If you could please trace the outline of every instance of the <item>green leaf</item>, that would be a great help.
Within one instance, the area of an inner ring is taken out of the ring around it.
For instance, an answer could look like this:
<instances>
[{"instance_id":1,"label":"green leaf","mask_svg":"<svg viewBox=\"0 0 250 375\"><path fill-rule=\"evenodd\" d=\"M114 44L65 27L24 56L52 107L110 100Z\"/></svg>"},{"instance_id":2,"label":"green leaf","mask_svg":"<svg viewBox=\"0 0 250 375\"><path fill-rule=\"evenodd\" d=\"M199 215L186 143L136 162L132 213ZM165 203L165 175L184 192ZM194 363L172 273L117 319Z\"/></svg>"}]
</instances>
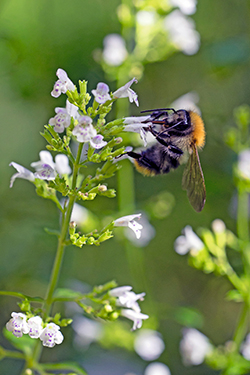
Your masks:
<instances>
[{"instance_id":1,"label":"green leaf","mask_svg":"<svg viewBox=\"0 0 250 375\"><path fill-rule=\"evenodd\" d=\"M40 369L41 368L47 371L58 370L69 371L74 373L78 375L88 375L88 373L79 365L73 362L65 362L63 363L57 363L59 364L53 363L45 363L40 365Z\"/></svg>"},{"instance_id":2,"label":"green leaf","mask_svg":"<svg viewBox=\"0 0 250 375\"><path fill-rule=\"evenodd\" d=\"M239 302L243 302L244 299L243 298L241 294L238 290L229 290L231 291L227 292L226 296L226 300L231 301Z\"/></svg>"},{"instance_id":3,"label":"green leaf","mask_svg":"<svg viewBox=\"0 0 250 375\"><path fill-rule=\"evenodd\" d=\"M66 288L57 288L54 295L54 300L59 298L60 299L76 299L83 298L83 295L79 292Z\"/></svg>"}]
</instances>

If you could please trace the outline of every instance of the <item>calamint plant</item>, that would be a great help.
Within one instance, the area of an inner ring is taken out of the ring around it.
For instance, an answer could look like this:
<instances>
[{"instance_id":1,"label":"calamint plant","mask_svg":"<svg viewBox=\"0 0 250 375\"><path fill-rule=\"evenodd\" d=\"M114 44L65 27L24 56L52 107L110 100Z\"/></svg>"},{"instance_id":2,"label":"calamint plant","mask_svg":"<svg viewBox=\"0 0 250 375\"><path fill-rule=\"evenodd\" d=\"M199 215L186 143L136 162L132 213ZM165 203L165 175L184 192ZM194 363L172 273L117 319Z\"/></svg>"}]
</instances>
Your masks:
<instances>
[{"instance_id":1,"label":"calamint plant","mask_svg":"<svg viewBox=\"0 0 250 375\"><path fill-rule=\"evenodd\" d=\"M180 349L184 365L198 365L205 361L212 369L220 370L222 375L233 375L248 374L250 370L250 335L249 330L250 298L250 260L249 253L250 249L249 226L249 204L250 182L250 141L249 137L250 121L250 108L245 105L237 107L234 114L236 126L230 127L226 134L226 144L237 154L237 160L233 166L233 177L237 194L232 197L231 208L231 214L236 220L236 234L228 229L222 220L216 219L212 222L211 229L205 228L199 228L199 237L192 229L190 225L185 227L182 235L175 240L175 251L181 255L189 254L189 264L207 274L213 273L218 276L227 278L231 284L232 288L226 295L226 300L241 304L241 312L231 340L219 346L215 347L205 335L194 328L184 328L183 337L180 343Z\"/></svg>"},{"instance_id":2,"label":"calamint plant","mask_svg":"<svg viewBox=\"0 0 250 375\"><path fill-rule=\"evenodd\" d=\"M93 317L108 321L114 321L120 316L127 318L133 322L133 330L141 327L144 320L148 319L148 315L142 313L138 302L143 300L145 293L134 294L131 286L118 287L114 281L95 287L91 292L84 294L68 289L56 289L65 249L70 244L81 248L85 245L94 245L98 246L113 236L113 228L118 227L128 227L134 232L137 239L141 236L142 225L138 221L142 214L133 214L114 219L101 230L96 229L84 234L80 233L72 214L77 207L77 201L93 201L97 195L109 198L114 198L116 194L114 189L108 187L105 181L115 174L120 167L118 157L124 153L125 148L120 145L122 138L118 136L126 126L123 119L106 122L106 116L111 111L113 103L120 98L127 98L139 106L137 94L131 89L131 85L137 81L133 79L113 93L109 92L109 86L100 82L90 95L87 91L87 81L79 81L79 92L64 70L58 69L56 74L58 78L51 93L52 97L58 98L61 94L67 94L66 108L55 108L55 115L44 128L42 135L48 143L47 148L39 153L40 159L35 162L31 163L32 171L14 162L9 163L17 172L11 177L10 188L18 178L26 179L34 185L39 196L54 202L60 213L60 230L47 230L48 233L57 237L58 243L49 283L45 297L31 297L18 292L8 291L0 291L1 295L16 297L20 300L18 304L20 311L11 313L11 318L6 325L5 335L18 351L13 351L0 348L0 357L21 359L25 362L22 374L46 374L52 371L67 373L85 374L85 370L77 364L67 363L54 364L39 363L43 346L51 348L64 342L63 328L72 323L71 319L62 318L60 313L53 314L53 306L58 302L74 302L80 306L84 314ZM92 174L87 173L90 164ZM50 152L54 152L54 159ZM96 166L93 174L93 165Z\"/></svg>"}]
</instances>

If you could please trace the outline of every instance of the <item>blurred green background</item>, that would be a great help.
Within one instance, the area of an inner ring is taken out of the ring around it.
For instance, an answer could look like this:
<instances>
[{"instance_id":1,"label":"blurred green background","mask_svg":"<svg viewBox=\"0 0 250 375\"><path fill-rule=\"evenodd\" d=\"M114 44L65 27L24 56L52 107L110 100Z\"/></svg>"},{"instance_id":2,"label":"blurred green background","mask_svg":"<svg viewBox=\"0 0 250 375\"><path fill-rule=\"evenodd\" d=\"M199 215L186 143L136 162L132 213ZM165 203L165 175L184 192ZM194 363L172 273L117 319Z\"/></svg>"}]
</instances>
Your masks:
<instances>
[{"instance_id":1,"label":"blurred green background","mask_svg":"<svg viewBox=\"0 0 250 375\"><path fill-rule=\"evenodd\" d=\"M100 284L114 278L119 285L132 285L137 293L144 291L148 294L142 305L142 312L157 315L160 324L155 327L162 333L166 347L159 360L167 364L173 374L197 374L202 375L215 373L204 365L190 368L183 367L178 349L182 327L173 313L183 307L191 307L200 312L200 321L195 325L217 345L230 339L238 316L239 308L233 303L223 300L231 285L220 277L205 275L187 265L187 259L176 254L173 247L174 241L185 225L190 224L195 229L201 226L210 226L212 219L221 218L231 230L235 230L235 222L231 203L234 192L231 169L236 156L224 145L224 134L227 128L233 124L233 111L238 105L249 102L250 87L249 82L250 37L249 33L250 5L248 0L199 0L196 13L192 17L201 36L201 47L197 54L190 56L178 52L165 61L146 65L143 78L133 89L139 94L140 108L130 105L131 114L139 115L141 110L165 107L182 95L191 91L197 92L200 98L199 104L206 127L207 137L206 145L200 156L207 188L207 200L203 213L197 214L191 207L185 193L181 188L182 166L172 174L150 179L135 173L136 203L138 212L146 210L152 197L165 190L174 195L175 204L170 215L161 220L152 219L151 224L155 227L156 235L146 248L134 248L135 258L144 255L147 285L129 270L128 260L122 243L114 238L100 247L72 248L67 249L59 285L65 288L78 280L91 285ZM54 107L64 106L65 98L55 99L49 96L56 78L55 73L58 67L65 69L74 83L81 79L89 80L89 90L94 89L99 81L104 81L110 85L111 90L115 90L115 82L108 82L100 66L93 58L93 51L102 48L103 37L111 33L119 33L120 27L115 10L119 4L119 0L74 0L70 2L59 0L2 0L0 4L0 52L1 176L0 193L1 197L0 220L1 253L0 276L1 289L16 290L31 295L44 295L50 274L57 239L45 234L43 227L57 228L59 223L58 212L52 203L36 196L33 185L23 180L17 180L13 188L9 190L9 181L14 169L7 166L12 160L28 168L30 163L39 159L38 154L47 145L39 133L50 117L54 116ZM115 348L108 351L93 343L86 353L72 346L73 333L70 327L64 330L65 342L61 347L44 350L42 360L51 361L70 359L78 360L92 375L110 374L121 375L128 373L142 374L147 364L133 352ZM90 206L94 213L110 214L111 208L117 210L117 201L98 197ZM1 297L1 328L10 317L10 312L18 309L15 299ZM5 360L0 363L0 374L19 374L21 363ZM116 178L109 181L109 187L116 187ZM2 345L9 346L5 339L1 338Z\"/></svg>"}]
</instances>

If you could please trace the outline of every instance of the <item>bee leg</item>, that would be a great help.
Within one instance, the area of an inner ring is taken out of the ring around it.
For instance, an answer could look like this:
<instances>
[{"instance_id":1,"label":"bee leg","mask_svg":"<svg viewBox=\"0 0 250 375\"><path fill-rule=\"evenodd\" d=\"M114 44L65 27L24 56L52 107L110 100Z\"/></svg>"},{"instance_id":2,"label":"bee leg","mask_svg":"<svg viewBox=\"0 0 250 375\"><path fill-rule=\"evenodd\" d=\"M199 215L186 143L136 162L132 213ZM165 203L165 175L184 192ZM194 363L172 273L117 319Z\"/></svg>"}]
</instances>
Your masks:
<instances>
[{"instance_id":1,"label":"bee leg","mask_svg":"<svg viewBox=\"0 0 250 375\"><path fill-rule=\"evenodd\" d=\"M169 139L170 137L166 130L162 131L163 132L158 132L153 129L149 126L147 130L151 132L152 135L155 136L156 140L163 145L167 147L169 146Z\"/></svg>"},{"instance_id":2,"label":"bee leg","mask_svg":"<svg viewBox=\"0 0 250 375\"><path fill-rule=\"evenodd\" d=\"M176 154L176 158L179 158L182 154L183 156L183 151L179 148L178 147L171 144L170 144L166 147L168 147L168 149L171 153Z\"/></svg>"},{"instance_id":3,"label":"bee leg","mask_svg":"<svg viewBox=\"0 0 250 375\"><path fill-rule=\"evenodd\" d=\"M130 151L132 152L127 152L127 155L131 157L136 160L137 168L137 170L140 165L139 170L143 174L151 175L160 174L161 172L161 170L159 162L156 158L155 162L152 157L152 159L147 157L147 151L148 153L147 149L145 153L145 151L142 152L142 154L137 153Z\"/></svg>"}]
</instances>

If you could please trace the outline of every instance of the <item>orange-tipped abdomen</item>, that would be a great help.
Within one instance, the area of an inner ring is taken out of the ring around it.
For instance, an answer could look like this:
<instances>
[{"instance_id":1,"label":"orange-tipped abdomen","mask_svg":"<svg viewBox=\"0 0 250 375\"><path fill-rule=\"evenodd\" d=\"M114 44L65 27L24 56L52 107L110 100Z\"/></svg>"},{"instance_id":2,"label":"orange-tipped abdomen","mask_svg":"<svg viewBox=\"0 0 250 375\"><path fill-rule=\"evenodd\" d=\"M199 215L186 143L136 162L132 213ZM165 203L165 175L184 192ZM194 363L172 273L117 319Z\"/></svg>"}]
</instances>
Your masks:
<instances>
[{"instance_id":1,"label":"orange-tipped abdomen","mask_svg":"<svg viewBox=\"0 0 250 375\"><path fill-rule=\"evenodd\" d=\"M193 139L195 144L198 148L202 148L204 146L205 142L205 131L204 124L202 119L197 113L190 111L189 112L189 113L193 130Z\"/></svg>"}]
</instances>

